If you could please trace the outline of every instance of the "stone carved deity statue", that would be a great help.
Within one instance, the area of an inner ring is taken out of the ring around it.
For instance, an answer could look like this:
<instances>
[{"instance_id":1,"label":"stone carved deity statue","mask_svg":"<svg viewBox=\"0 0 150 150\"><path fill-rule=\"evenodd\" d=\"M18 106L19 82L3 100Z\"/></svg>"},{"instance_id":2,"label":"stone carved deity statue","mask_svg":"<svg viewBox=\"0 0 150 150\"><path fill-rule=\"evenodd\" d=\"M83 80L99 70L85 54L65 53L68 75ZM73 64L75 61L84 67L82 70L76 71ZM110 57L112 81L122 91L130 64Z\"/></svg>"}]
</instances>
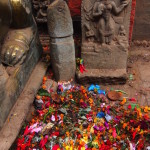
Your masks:
<instances>
[{"instance_id":1,"label":"stone carved deity statue","mask_svg":"<svg viewBox=\"0 0 150 150\"><path fill-rule=\"evenodd\" d=\"M124 17L121 15L120 17L120 13L122 13L129 4L130 2L130 0L114 0L116 1L110 0L93 0L95 1L87 0L83 0L82 5L82 36L83 42L86 40L90 42L93 41L97 41L102 44L111 44L112 41L117 34L118 36L119 30L120 29L125 25L123 25L123 21Z\"/></svg>"},{"instance_id":2,"label":"stone carved deity statue","mask_svg":"<svg viewBox=\"0 0 150 150\"><path fill-rule=\"evenodd\" d=\"M82 39L81 56L84 61L85 68L88 71L82 74L78 73L77 76L78 80L80 81L95 82L93 81L100 82L105 82L113 84L120 83L125 83L126 79L126 71L128 52L129 42L128 44L129 30L130 19L131 5L131 0L82 0L81 14L82 18Z\"/></svg>"},{"instance_id":3,"label":"stone carved deity statue","mask_svg":"<svg viewBox=\"0 0 150 150\"><path fill-rule=\"evenodd\" d=\"M101 42L106 44L110 44L112 40L114 33L114 26L112 21L111 23L112 15L113 14L117 15L118 14L128 5L129 1L126 0L122 1L120 6L118 8L116 5L114 1L108 0L99 0L94 3L93 12L93 17L97 19L98 19L98 24L97 29L101 38Z\"/></svg>"}]
</instances>

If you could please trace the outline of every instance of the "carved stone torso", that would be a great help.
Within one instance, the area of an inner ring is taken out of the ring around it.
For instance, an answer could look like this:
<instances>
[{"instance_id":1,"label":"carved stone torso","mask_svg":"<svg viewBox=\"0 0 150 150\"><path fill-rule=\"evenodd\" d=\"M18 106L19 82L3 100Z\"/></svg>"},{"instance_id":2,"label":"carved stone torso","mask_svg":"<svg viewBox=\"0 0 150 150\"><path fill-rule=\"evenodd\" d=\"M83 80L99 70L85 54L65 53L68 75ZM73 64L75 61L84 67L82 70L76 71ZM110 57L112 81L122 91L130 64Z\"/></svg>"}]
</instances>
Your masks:
<instances>
[{"instance_id":1,"label":"carved stone torso","mask_svg":"<svg viewBox=\"0 0 150 150\"><path fill-rule=\"evenodd\" d=\"M108 0L97 0L99 1L93 0L95 1L89 0L83 0L82 3L82 39L83 43L87 41L94 41L94 43L105 44L111 44L113 40L114 42L114 37L116 38L118 35L120 28L120 26L124 26L128 33L128 29L130 27L125 24L126 18L130 18L129 17L128 13L126 13L127 7L130 1L128 0L121 1L119 0L112 1ZM87 34L90 33L92 32L94 33L90 36ZM127 37L129 36L127 35L126 35Z\"/></svg>"}]
</instances>

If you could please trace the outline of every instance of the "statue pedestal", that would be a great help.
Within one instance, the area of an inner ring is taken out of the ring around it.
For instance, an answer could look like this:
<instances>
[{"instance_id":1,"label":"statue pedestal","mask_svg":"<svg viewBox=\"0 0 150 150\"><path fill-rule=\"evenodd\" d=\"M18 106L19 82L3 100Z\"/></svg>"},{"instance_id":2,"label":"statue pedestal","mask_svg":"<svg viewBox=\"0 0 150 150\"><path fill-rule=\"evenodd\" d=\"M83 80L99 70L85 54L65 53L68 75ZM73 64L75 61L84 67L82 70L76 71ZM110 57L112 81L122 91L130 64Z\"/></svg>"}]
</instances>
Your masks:
<instances>
[{"instance_id":1,"label":"statue pedestal","mask_svg":"<svg viewBox=\"0 0 150 150\"><path fill-rule=\"evenodd\" d=\"M22 91L31 74L33 69L37 63L41 55L42 50L37 34L30 45L30 49L27 55L25 62L21 65L14 67L10 67L6 68L6 70L8 74L7 80L6 80L5 84L1 81L3 77L1 75L0 78L0 85L3 84L3 85L0 90L0 111L1 109L0 118L0 128L2 127L5 121L6 120L11 109L15 103L18 97Z\"/></svg>"},{"instance_id":2,"label":"statue pedestal","mask_svg":"<svg viewBox=\"0 0 150 150\"><path fill-rule=\"evenodd\" d=\"M99 83L105 85L109 85L113 84L111 85L118 84L125 84L126 82L127 77L126 74L126 69L87 69L86 72L82 73L78 72L76 72L76 75L78 82L83 84L90 83Z\"/></svg>"},{"instance_id":3,"label":"statue pedestal","mask_svg":"<svg viewBox=\"0 0 150 150\"><path fill-rule=\"evenodd\" d=\"M84 74L78 72L76 73L77 77L77 80L81 83L95 83L93 82L104 84L121 84L125 83L127 78L126 75L127 58L128 54L128 43L127 45L125 41L124 44L125 45L116 44L116 42L115 42L110 45L101 45L90 42L86 43L83 43L82 48L81 57L83 58L85 67L87 71L83 73Z\"/></svg>"}]
</instances>

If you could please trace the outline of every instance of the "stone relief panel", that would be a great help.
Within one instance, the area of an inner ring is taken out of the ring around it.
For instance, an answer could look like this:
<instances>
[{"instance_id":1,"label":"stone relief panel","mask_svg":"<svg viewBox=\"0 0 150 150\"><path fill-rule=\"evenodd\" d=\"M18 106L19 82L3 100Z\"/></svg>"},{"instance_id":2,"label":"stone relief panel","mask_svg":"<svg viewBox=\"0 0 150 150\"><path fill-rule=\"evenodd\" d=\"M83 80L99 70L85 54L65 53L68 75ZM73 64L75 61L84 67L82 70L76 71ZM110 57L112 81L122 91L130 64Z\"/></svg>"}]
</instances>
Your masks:
<instances>
[{"instance_id":1,"label":"stone relief panel","mask_svg":"<svg viewBox=\"0 0 150 150\"><path fill-rule=\"evenodd\" d=\"M129 22L130 16L130 5L131 0L83 0L82 3L81 9L82 17L82 43L95 43L99 45L110 45L113 43L115 43L123 46L127 46L128 44L128 38L129 26L130 20Z\"/></svg>"},{"instance_id":2,"label":"stone relief panel","mask_svg":"<svg viewBox=\"0 0 150 150\"><path fill-rule=\"evenodd\" d=\"M47 9L50 4L54 1L56 0L31 0L32 2L33 9L35 18L38 24L39 23L47 23ZM66 2L68 1L66 0L65 0Z\"/></svg>"}]
</instances>

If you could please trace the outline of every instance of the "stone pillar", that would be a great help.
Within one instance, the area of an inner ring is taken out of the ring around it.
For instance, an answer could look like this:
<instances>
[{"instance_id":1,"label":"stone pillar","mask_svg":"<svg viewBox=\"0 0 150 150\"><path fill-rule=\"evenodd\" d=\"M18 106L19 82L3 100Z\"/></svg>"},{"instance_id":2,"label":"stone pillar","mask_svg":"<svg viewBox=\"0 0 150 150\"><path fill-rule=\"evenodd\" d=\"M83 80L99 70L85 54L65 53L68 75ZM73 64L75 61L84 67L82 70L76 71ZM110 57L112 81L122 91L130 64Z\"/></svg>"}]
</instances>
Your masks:
<instances>
[{"instance_id":1,"label":"stone pillar","mask_svg":"<svg viewBox=\"0 0 150 150\"><path fill-rule=\"evenodd\" d=\"M48 26L49 34L51 39L50 42L50 46L51 60L54 73L55 77L57 81L67 81L71 79L72 78L74 78L75 74L76 65L75 60L75 50L73 38L73 30L72 21L68 7L65 1L61 0L55 0L52 4L48 6L47 15L48 13Z\"/></svg>"}]
</instances>

